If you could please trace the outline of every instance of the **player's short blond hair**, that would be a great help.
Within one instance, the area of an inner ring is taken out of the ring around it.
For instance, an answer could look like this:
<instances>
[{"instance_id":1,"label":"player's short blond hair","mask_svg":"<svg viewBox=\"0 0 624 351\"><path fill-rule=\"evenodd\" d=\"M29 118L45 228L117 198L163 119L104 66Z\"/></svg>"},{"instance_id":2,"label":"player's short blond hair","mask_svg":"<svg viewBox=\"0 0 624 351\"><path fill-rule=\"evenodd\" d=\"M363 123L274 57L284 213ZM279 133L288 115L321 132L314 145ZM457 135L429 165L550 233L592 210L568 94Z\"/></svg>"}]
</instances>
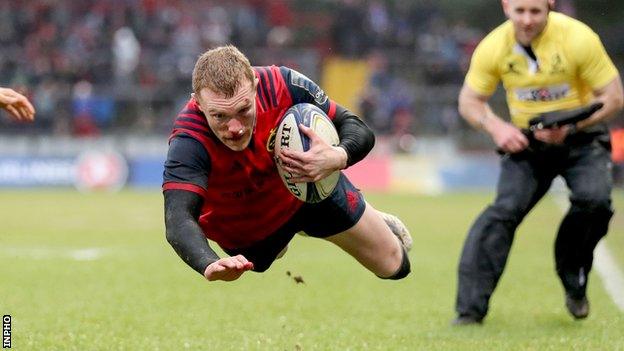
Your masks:
<instances>
[{"instance_id":1,"label":"player's short blond hair","mask_svg":"<svg viewBox=\"0 0 624 351\"><path fill-rule=\"evenodd\" d=\"M195 65L192 76L192 87L195 94L198 95L202 89L207 88L213 92L223 94L228 98L233 96L245 79L253 84L255 76L247 57L235 47L231 45L227 45L208 50L199 57Z\"/></svg>"}]
</instances>

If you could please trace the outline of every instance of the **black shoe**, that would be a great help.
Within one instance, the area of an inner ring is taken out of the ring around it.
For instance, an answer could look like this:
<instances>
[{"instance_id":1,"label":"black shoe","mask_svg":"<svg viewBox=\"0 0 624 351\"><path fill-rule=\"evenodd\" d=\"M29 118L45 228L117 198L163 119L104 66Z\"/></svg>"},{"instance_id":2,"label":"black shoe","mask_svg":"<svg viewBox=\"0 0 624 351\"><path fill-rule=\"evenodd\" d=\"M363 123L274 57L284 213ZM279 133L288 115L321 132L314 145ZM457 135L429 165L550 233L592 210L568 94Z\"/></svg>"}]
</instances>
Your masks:
<instances>
[{"instance_id":1,"label":"black shoe","mask_svg":"<svg viewBox=\"0 0 624 351\"><path fill-rule=\"evenodd\" d=\"M483 320L483 318L479 318L471 316L459 316L452 320L451 325L455 326L474 325L481 325Z\"/></svg>"},{"instance_id":2,"label":"black shoe","mask_svg":"<svg viewBox=\"0 0 624 351\"><path fill-rule=\"evenodd\" d=\"M581 299L576 299L566 294L566 306L571 315L576 319L583 319L587 317L589 313L589 303L585 295Z\"/></svg>"}]
</instances>

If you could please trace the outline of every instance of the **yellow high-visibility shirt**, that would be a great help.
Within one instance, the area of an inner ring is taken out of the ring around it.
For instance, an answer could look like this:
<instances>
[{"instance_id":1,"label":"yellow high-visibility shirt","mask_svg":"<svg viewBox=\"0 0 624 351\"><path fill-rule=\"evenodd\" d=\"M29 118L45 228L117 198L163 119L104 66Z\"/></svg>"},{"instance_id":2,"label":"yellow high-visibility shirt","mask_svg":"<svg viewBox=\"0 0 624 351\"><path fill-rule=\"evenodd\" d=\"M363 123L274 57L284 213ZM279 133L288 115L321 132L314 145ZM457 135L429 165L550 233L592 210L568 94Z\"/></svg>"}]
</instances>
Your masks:
<instances>
[{"instance_id":1,"label":"yellow high-visibility shirt","mask_svg":"<svg viewBox=\"0 0 624 351\"><path fill-rule=\"evenodd\" d=\"M474 52L466 79L467 85L481 95L488 96L493 94L499 82L503 84L512 121L518 127L527 128L529 119L543 112L576 108L589 104L593 97L593 91L604 87L618 76L618 72L605 50L598 36L588 26L577 20L562 14L550 11L545 30L531 42L531 48L537 60L533 59L523 47L515 40L513 24L507 21L495 29L482 40Z\"/></svg>"}]
</instances>

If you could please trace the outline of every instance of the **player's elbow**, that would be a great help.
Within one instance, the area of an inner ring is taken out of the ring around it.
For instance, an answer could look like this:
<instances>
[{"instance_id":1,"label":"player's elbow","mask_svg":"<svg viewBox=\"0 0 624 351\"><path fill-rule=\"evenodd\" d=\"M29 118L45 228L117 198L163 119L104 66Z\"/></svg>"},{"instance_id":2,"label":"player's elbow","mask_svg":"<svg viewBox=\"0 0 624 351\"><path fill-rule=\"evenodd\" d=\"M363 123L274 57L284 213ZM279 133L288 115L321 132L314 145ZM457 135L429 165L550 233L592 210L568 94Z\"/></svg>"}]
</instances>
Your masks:
<instances>
[{"instance_id":1,"label":"player's elbow","mask_svg":"<svg viewBox=\"0 0 624 351\"><path fill-rule=\"evenodd\" d=\"M605 94L611 97L611 101L613 105L616 112L618 112L624 109L624 89L622 85L621 79L619 77L613 81L606 89L606 93Z\"/></svg>"},{"instance_id":2,"label":"player's elbow","mask_svg":"<svg viewBox=\"0 0 624 351\"><path fill-rule=\"evenodd\" d=\"M458 98L458 100L457 109L460 115L465 118L468 112L468 107L470 104L470 100L467 96L464 90L462 89Z\"/></svg>"},{"instance_id":3,"label":"player's elbow","mask_svg":"<svg viewBox=\"0 0 624 351\"><path fill-rule=\"evenodd\" d=\"M459 94L458 99L458 111L461 116L465 119L469 120L469 116L484 109L487 103L488 97L480 95L465 84L462 88Z\"/></svg>"},{"instance_id":4,"label":"player's elbow","mask_svg":"<svg viewBox=\"0 0 624 351\"><path fill-rule=\"evenodd\" d=\"M175 247L175 246L178 241L179 235L179 231L175 229L170 227L166 227L165 231L165 235L167 242L171 245Z\"/></svg>"},{"instance_id":5,"label":"player's elbow","mask_svg":"<svg viewBox=\"0 0 624 351\"><path fill-rule=\"evenodd\" d=\"M175 247L175 245L179 240L181 234L182 226L178 216L175 215L174 211L165 211L165 235L166 239L171 245Z\"/></svg>"},{"instance_id":6,"label":"player's elbow","mask_svg":"<svg viewBox=\"0 0 624 351\"><path fill-rule=\"evenodd\" d=\"M370 152L373 148L375 144L375 140L376 141L374 132L370 128L366 128L365 132L363 136L364 144L367 151L368 152Z\"/></svg>"},{"instance_id":7,"label":"player's elbow","mask_svg":"<svg viewBox=\"0 0 624 351\"><path fill-rule=\"evenodd\" d=\"M366 154L372 150L375 144L375 135L373 130L361 119L354 116L352 116L345 120L344 124L345 128L353 131L353 137L354 137L361 141L362 149Z\"/></svg>"},{"instance_id":8,"label":"player's elbow","mask_svg":"<svg viewBox=\"0 0 624 351\"><path fill-rule=\"evenodd\" d=\"M459 99L457 107L458 112L464 119L465 117L463 116L466 116L467 112L467 108L465 103L463 103L461 99Z\"/></svg>"}]
</instances>

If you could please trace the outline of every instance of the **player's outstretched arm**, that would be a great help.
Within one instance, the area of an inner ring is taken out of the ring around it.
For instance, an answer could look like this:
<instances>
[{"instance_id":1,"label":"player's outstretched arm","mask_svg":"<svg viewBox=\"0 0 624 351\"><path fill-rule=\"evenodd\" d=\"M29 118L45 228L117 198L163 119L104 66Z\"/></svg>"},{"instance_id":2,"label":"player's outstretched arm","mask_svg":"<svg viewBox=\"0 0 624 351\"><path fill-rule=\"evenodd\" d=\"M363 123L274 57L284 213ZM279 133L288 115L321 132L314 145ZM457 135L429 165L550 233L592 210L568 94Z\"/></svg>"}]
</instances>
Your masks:
<instances>
[{"instance_id":1,"label":"player's outstretched arm","mask_svg":"<svg viewBox=\"0 0 624 351\"><path fill-rule=\"evenodd\" d=\"M218 256L210 247L197 221L200 211L202 203L202 198L197 194L189 191L181 190L166 190L164 194L166 237L169 243L184 262L200 274L204 275L207 266L219 260Z\"/></svg>"},{"instance_id":2,"label":"player's outstretched arm","mask_svg":"<svg viewBox=\"0 0 624 351\"><path fill-rule=\"evenodd\" d=\"M221 258L207 266L204 275L207 280L212 281L218 280L227 281L232 281L237 279L246 271L253 269L253 263L249 261L242 255L237 255L237 256Z\"/></svg>"},{"instance_id":3,"label":"player's outstretched arm","mask_svg":"<svg viewBox=\"0 0 624 351\"><path fill-rule=\"evenodd\" d=\"M25 96L9 88L0 88L0 106L7 111L14 120L19 121L34 121L35 110L33 106Z\"/></svg>"}]
</instances>

